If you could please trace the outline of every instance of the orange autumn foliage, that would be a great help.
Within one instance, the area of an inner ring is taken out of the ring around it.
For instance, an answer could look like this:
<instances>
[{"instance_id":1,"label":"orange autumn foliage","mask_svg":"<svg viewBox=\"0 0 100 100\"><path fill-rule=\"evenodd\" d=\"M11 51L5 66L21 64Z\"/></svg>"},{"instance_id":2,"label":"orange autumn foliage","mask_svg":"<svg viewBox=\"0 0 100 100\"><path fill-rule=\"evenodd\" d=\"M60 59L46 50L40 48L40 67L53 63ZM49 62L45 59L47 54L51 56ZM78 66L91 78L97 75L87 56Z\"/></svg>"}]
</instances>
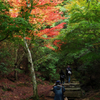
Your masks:
<instances>
[{"instance_id":1,"label":"orange autumn foliage","mask_svg":"<svg viewBox=\"0 0 100 100\"><path fill-rule=\"evenodd\" d=\"M31 14L32 16L30 16L29 17L29 22L32 24L36 24L36 28L40 28L40 30L42 26L45 25L51 25L55 22L56 22L60 19L65 19L65 18L61 16L62 12L59 12L59 8L55 8L56 5L63 2L63 0L51 0L53 1L49 0L33 0L33 8L30 12L30 9L26 9L31 7L31 5L30 0L7 0L10 5L11 6L14 8L10 8L9 13L11 17L16 17L20 16L21 18L22 14L26 14L24 13L22 13L25 12L27 12ZM58 35L59 35L59 31L62 29L64 24L65 24L67 23L62 23L50 29L41 30L41 31L36 34L35 32L34 35L39 37L43 39L49 39L54 38ZM58 43L61 41L55 41L54 44L55 45L60 49L60 45L62 44ZM53 49L51 50L56 50L49 44L45 45L49 48ZM32 38L27 37L25 38L30 40ZM42 35L46 35L48 37L46 38ZM21 8L23 8L23 11L23 12L22 11L21 13ZM18 37L22 38L19 36L18 36ZM49 4L47 5L44 4ZM33 14L34 16L33 18ZM32 34L31 32L30 34Z\"/></svg>"},{"instance_id":2,"label":"orange autumn foliage","mask_svg":"<svg viewBox=\"0 0 100 100\"><path fill-rule=\"evenodd\" d=\"M59 8L55 8L55 4L56 5L62 2L64 0L51 0L53 1L49 0L33 0L33 6L34 8L30 11L31 10L27 9L31 7L30 0L7 0L10 5L10 6L14 7L11 9L11 7L9 12L11 16L11 17L15 17L22 16L23 13L19 10L21 10L21 8L23 8L23 12L26 12L31 13L32 17L31 15L29 18L29 22L33 24L41 23L40 27L41 29L41 27L44 23L50 25L55 22L59 20L60 19L64 19L64 17L61 17L61 12L59 12ZM49 5L45 5L46 4L51 4ZM45 6L42 6L40 5L44 5ZM33 17L34 14L35 17ZM37 26L39 26L38 24Z\"/></svg>"},{"instance_id":3,"label":"orange autumn foliage","mask_svg":"<svg viewBox=\"0 0 100 100\"><path fill-rule=\"evenodd\" d=\"M65 26L63 25L67 23L64 22L54 27L49 29L49 28L39 31L41 32L37 34L34 34L41 38L43 39L49 39L54 38L58 35L59 35L60 30ZM54 40L54 42L52 44L56 46L56 48L57 46L59 51L61 49L61 45L65 42L63 42L60 40ZM53 50L55 50L55 48L51 46L50 42L49 44L45 45L47 47ZM47 38L43 37L43 35L47 35L47 37L45 37Z\"/></svg>"},{"instance_id":4,"label":"orange autumn foliage","mask_svg":"<svg viewBox=\"0 0 100 100\"><path fill-rule=\"evenodd\" d=\"M30 23L34 23L35 24L40 23L43 27L44 23L45 25L49 25L53 24L53 23L58 21L60 19L64 19L64 17L62 17L60 12L58 11L59 9L58 8L50 7L41 8L35 7L36 8L31 11L31 15L35 15L35 17L30 16Z\"/></svg>"},{"instance_id":5,"label":"orange autumn foliage","mask_svg":"<svg viewBox=\"0 0 100 100\"><path fill-rule=\"evenodd\" d=\"M50 28L43 29L45 30L39 30L41 31L37 34L33 34L36 35L41 38L46 39L54 38L55 36L59 35L59 31L63 28L64 24L67 24L64 22L56 26L49 29ZM43 35L47 35L47 38L44 38Z\"/></svg>"},{"instance_id":6,"label":"orange autumn foliage","mask_svg":"<svg viewBox=\"0 0 100 100\"><path fill-rule=\"evenodd\" d=\"M52 47L50 43L44 46L46 46L46 47L55 51L55 48Z\"/></svg>"}]
</instances>

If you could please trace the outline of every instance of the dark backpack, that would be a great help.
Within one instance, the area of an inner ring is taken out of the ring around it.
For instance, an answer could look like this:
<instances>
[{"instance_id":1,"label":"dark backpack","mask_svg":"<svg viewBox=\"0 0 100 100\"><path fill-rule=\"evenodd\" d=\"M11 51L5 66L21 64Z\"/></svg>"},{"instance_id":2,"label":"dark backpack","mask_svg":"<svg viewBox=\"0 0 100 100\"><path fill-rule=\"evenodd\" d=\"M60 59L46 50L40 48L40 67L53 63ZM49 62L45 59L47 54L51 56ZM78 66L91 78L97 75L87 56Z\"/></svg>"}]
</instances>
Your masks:
<instances>
[{"instance_id":1,"label":"dark backpack","mask_svg":"<svg viewBox=\"0 0 100 100\"><path fill-rule=\"evenodd\" d=\"M66 75L61 75L61 78L64 78L65 76Z\"/></svg>"}]
</instances>

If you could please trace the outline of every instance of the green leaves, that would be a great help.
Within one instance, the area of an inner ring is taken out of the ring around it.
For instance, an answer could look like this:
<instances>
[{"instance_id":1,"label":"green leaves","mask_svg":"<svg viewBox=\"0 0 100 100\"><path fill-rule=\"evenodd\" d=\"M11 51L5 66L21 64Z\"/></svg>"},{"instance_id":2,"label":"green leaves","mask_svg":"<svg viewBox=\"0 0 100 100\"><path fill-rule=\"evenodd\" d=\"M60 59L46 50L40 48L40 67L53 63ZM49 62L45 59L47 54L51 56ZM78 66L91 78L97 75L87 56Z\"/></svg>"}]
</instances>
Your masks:
<instances>
[{"instance_id":1,"label":"green leaves","mask_svg":"<svg viewBox=\"0 0 100 100\"><path fill-rule=\"evenodd\" d=\"M21 25L28 26L28 23L24 18L18 17L14 19L15 24L17 25Z\"/></svg>"},{"instance_id":2,"label":"green leaves","mask_svg":"<svg viewBox=\"0 0 100 100\"><path fill-rule=\"evenodd\" d=\"M6 64L2 63L0 65L0 72L3 74L7 74L7 70L9 69L6 68Z\"/></svg>"},{"instance_id":3,"label":"green leaves","mask_svg":"<svg viewBox=\"0 0 100 100\"><path fill-rule=\"evenodd\" d=\"M95 45L96 43L98 48L95 48L95 50L98 50L100 45L99 43L100 43L99 39L100 37L100 16L99 18L100 14L99 15L100 11L100 2L96 2L96 0L92 1L91 0L88 4L86 1L87 0L80 0L82 1L76 0L71 1L73 0L69 1L66 6L65 6L68 12L69 18L67 22L68 22L67 28L62 30L60 35L59 36L60 40L62 37L62 40L67 44L63 44L62 46L62 50L64 50L61 52L67 54L65 59L66 59L66 63L73 63L74 61L74 59L79 59L83 56L88 54L90 52L94 51L94 43ZM88 53L87 51L88 49Z\"/></svg>"}]
</instances>

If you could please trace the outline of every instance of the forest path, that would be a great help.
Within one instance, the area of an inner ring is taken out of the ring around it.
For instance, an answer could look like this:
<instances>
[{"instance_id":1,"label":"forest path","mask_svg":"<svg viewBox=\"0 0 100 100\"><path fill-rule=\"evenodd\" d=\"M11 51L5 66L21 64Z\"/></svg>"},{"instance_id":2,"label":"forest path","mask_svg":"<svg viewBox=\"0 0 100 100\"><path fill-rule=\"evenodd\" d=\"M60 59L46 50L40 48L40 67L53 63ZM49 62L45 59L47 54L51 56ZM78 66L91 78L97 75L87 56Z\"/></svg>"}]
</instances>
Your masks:
<instances>
[{"instance_id":1,"label":"forest path","mask_svg":"<svg viewBox=\"0 0 100 100\"><path fill-rule=\"evenodd\" d=\"M81 89L80 84L74 77L73 75L70 83L67 83L67 80L64 81L66 82L62 85L65 87L65 91L64 94L66 98L71 98L68 100L74 100L74 98L80 98L82 94L82 93ZM50 93L49 91L48 97L46 97L46 100L54 100L54 95L55 95L53 91L52 92L53 88L52 86Z\"/></svg>"},{"instance_id":2,"label":"forest path","mask_svg":"<svg viewBox=\"0 0 100 100\"><path fill-rule=\"evenodd\" d=\"M96 91L91 91L85 94L84 97L84 98L81 96L79 95L82 95L80 90L81 89L80 84L75 78L72 74L71 81L71 83L67 83L66 79L65 81L65 85L64 83L65 89L67 86L67 91L68 89L71 90L72 89L72 91L74 87L75 87L77 91L73 90L75 91L70 94L73 96L75 95L73 94L78 95L78 98L69 98L68 96L68 100L100 100L100 90ZM54 95L53 91L50 91L48 95L48 97L46 97L43 99L41 100L54 100ZM71 87L72 87L73 88L71 88ZM68 94L68 91L67 92Z\"/></svg>"}]
</instances>

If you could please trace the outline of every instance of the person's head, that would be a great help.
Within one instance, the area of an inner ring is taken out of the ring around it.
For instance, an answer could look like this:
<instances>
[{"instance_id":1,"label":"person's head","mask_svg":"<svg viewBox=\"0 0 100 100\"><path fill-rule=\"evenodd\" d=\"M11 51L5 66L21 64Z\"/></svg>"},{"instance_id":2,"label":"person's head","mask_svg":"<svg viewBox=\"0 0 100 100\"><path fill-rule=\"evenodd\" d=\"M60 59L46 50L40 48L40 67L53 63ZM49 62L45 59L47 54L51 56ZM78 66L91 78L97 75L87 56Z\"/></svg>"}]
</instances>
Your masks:
<instances>
[{"instance_id":1,"label":"person's head","mask_svg":"<svg viewBox=\"0 0 100 100\"><path fill-rule=\"evenodd\" d=\"M56 85L60 85L61 84L59 80L57 80L56 83Z\"/></svg>"},{"instance_id":2,"label":"person's head","mask_svg":"<svg viewBox=\"0 0 100 100\"><path fill-rule=\"evenodd\" d=\"M68 67L70 67L69 64Z\"/></svg>"}]
</instances>

